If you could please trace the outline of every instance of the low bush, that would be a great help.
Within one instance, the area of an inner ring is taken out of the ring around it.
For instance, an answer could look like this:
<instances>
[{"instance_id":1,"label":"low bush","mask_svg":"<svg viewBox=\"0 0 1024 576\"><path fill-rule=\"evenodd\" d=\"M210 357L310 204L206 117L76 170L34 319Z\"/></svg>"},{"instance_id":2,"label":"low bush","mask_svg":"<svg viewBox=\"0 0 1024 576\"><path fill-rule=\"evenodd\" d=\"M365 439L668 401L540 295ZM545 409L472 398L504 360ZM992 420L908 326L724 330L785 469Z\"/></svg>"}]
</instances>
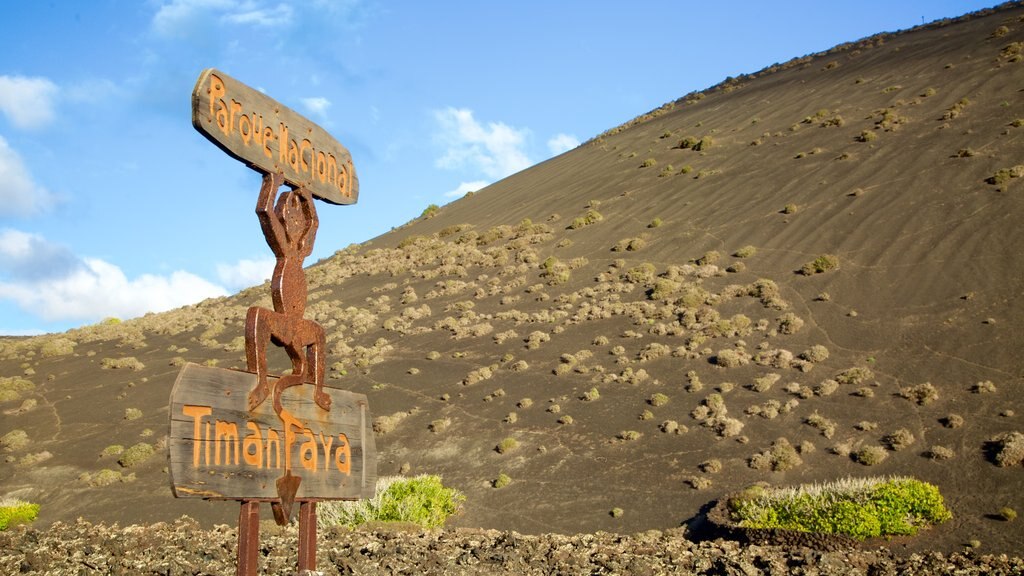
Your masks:
<instances>
[{"instance_id":1,"label":"low bush","mask_svg":"<svg viewBox=\"0 0 1024 576\"><path fill-rule=\"evenodd\" d=\"M857 539L893 535L914 535L920 529L952 518L936 486L909 477L894 477L887 479L874 477L859 479L848 479L825 484L803 485L793 488L749 489L728 501L733 520L748 528L774 528L804 532L846 535Z\"/></svg>"},{"instance_id":2,"label":"low bush","mask_svg":"<svg viewBox=\"0 0 1024 576\"><path fill-rule=\"evenodd\" d=\"M449 517L459 512L465 497L459 490L443 486L441 477L434 475L421 475L410 478L395 476L378 478L375 496L370 499L354 501L340 501L322 502L318 507L318 526L322 529L331 526L344 526L352 528L370 522L407 522L416 524L424 528L441 527Z\"/></svg>"},{"instance_id":3,"label":"low bush","mask_svg":"<svg viewBox=\"0 0 1024 576\"><path fill-rule=\"evenodd\" d=\"M808 276L833 270L839 268L839 262L836 256L829 254L822 254L812 261L806 264L801 268L800 273Z\"/></svg>"},{"instance_id":4,"label":"low bush","mask_svg":"<svg viewBox=\"0 0 1024 576\"><path fill-rule=\"evenodd\" d=\"M10 527L31 522L36 518L40 507L39 505L15 499L6 499L0 499L0 531L3 531Z\"/></svg>"}]
</instances>

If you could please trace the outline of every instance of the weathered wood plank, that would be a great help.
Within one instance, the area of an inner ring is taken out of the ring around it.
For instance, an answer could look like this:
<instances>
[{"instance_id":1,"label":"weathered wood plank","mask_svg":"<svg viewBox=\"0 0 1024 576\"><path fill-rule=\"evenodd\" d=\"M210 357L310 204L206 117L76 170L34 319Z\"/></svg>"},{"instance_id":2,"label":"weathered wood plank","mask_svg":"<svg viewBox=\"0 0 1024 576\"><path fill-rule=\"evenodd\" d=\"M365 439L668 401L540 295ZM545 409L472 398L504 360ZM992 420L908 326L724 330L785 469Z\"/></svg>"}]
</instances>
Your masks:
<instances>
[{"instance_id":1,"label":"weathered wood plank","mask_svg":"<svg viewBox=\"0 0 1024 576\"><path fill-rule=\"evenodd\" d=\"M287 427L275 411L270 397L250 413L246 408L247 393L257 384L253 373L207 367L189 363L182 367L171 393L170 413L169 466L172 490L177 497L244 499L272 499L277 497L276 481L288 469L302 479L296 499L352 499L373 497L376 480L376 450L368 404L364 395L342 390L326 382L323 390L332 400L330 411L323 411L313 400L313 384L305 384L286 389L282 395L283 415L290 418Z\"/></svg>"},{"instance_id":2,"label":"weathered wood plank","mask_svg":"<svg viewBox=\"0 0 1024 576\"><path fill-rule=\"evenodd\" d=\"M354 204L358 198L358 181L349 151L322 128L291 109L218 70L210 68L201 72L192 94L192 117L194 128L231 156L262 172L282 174L289 185L308 188L315 197L336 204Z\"/></svg>"}]
</instances>

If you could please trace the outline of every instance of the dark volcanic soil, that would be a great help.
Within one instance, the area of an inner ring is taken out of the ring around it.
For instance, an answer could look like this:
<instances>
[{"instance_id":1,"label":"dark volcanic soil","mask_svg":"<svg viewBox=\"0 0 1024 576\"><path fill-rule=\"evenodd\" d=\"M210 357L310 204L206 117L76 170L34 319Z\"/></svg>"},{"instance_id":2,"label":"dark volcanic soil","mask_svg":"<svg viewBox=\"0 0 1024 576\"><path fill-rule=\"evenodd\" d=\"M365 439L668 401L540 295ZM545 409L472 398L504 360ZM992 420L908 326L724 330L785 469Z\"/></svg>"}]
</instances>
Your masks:
<instances>
[{"instance_id":1,"label":"dark volcanic soil","mask_svg":"<svg viewBox=\"0 0 1024 576\"><path fill-rule=\"evenodd\" d=\"M499 575L566 574L813 574L1024 574L1024 560L1003 555L976 555L969 551L947 555L936 552L900 557L888 549L821 552L808 549L749 545L723 540L696 543L686 539L681 530L623 535L609 533L529 536L507 531L457 529L426 532L394 530L329 531L319 537L318 569L324 574L476 574ZM236 529L221 525L208 532L187 516L170 523L123 527L91 524L81 520L71 525L58 523L43 532L26 526L0 533L0 564L5 573L68 575L92 574L189 575L235 573ZM268 528L262 536L261 574L287 574L296 571L296 529Z\"/></svg>"}]
</instances>

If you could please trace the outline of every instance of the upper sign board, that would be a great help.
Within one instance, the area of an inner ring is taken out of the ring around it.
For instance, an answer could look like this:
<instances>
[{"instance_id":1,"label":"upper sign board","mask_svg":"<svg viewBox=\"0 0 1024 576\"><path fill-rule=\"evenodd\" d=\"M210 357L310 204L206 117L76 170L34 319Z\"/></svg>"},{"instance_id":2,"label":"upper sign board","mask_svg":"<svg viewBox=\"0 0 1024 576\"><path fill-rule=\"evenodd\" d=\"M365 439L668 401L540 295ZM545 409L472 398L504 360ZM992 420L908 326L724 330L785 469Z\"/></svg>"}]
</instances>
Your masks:
<instances>
[{"instance_id":1,"label":"upper sign board","mask_svg":"<svg viewBox=\"0 0 1024 576\"><path fill-rule=\"evenodd\" d=\"M334 204L354 204L358 197L358 182L349 151L322 128L291 109L216 69L202 71L192 94L192 120L196 129L230 155L265 173L282 173L287 184L299 188L308 188L315 197Z\"/></svg>"}]
</instances>

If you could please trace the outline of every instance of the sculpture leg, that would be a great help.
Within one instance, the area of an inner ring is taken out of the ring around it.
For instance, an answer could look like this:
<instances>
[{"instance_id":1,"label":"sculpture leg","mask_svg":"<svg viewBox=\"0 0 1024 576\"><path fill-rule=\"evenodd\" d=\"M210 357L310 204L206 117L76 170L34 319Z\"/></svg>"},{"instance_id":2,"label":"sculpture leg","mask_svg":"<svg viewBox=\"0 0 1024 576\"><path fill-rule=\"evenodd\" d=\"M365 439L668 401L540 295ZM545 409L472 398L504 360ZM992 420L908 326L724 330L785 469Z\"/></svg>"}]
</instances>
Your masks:
<instances>
[{"instance_id":1,"label":"sculpture leg","mask_svg":"<svg viewBox=\"0 0 1024 576\"><path fill-rule=\"evenodd\" d=\"M322 409L326 411L330 411L331 399L323 390L325 372L325 353L326 341L325 334L322 327L318 324L314 322L309 322L309 326L313 333L313 343L307 347L307 369L313 369L313 382L315 386L314 395L314 399L317 405Z\"/></svg>"},{"instance_id":2,"label":"sculpture leg","mask_svg":"<svg viewBox=\"0 0 1024 576\"><path fill-rule=\"evenodd\" d=\"M247 313L245 332L245 343L247 366L248 371L255 373L257 378L256 387L248 394L248 410L253 410L261 404L269 394L270 388L267 373L266 349L269 344L273 330L273 312L264 308L250 307Z\"/></svg>"}]
</instances>

